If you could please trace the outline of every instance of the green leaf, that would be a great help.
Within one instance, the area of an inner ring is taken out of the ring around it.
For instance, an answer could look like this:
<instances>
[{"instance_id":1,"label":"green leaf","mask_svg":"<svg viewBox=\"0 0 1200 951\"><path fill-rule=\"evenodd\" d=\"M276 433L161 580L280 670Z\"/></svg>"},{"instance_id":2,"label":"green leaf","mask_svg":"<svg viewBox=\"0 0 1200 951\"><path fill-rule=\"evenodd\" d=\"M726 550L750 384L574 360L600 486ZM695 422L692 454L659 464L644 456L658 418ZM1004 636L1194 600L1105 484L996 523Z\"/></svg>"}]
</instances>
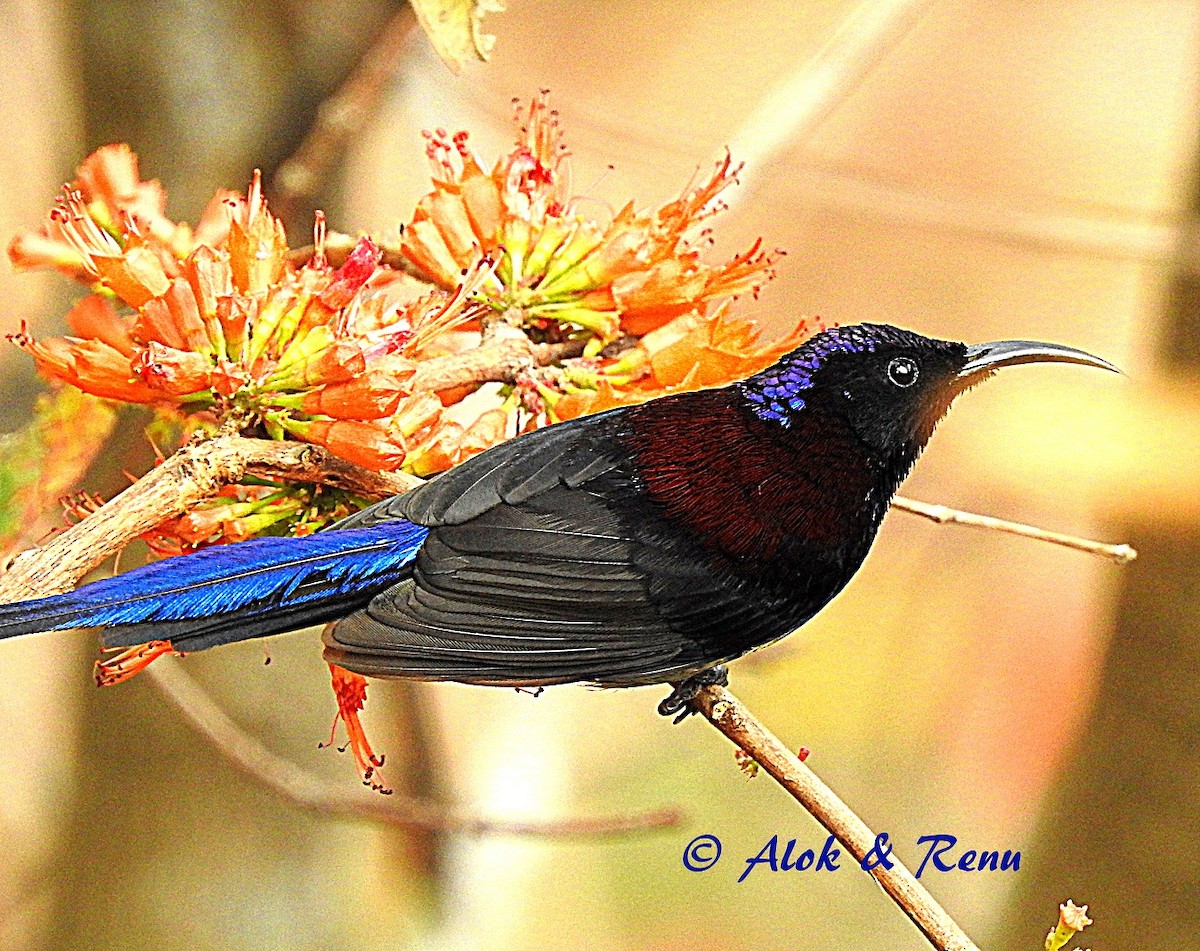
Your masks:
<instances>
[{"instance_id":1,"label":"green leaf","mask_svg":"<svg viewBox=\"0 0 1200 951\"><path fill-rule=\"evenodd\" d=\"M435 50L452 71L458 73L468 61L488 59L496 37L482 32L481 24L485 14L502 12L505 8L505 0L409 0L421 26L429 38Z\"/></svg>"},{"instance_id":2,"label":"green leaf","mask_svg":"<svg viewBox=\"0 0 1200 951\"><path fill-rule=\"evenodd\" d=\"M111 433L117 415L110 403L88 395L73 387L67 386L38 398L34 420L21 430L0 437L0 546L6 546L34 525L63 495L73 492Z\"/></svg>"}]
</instances>

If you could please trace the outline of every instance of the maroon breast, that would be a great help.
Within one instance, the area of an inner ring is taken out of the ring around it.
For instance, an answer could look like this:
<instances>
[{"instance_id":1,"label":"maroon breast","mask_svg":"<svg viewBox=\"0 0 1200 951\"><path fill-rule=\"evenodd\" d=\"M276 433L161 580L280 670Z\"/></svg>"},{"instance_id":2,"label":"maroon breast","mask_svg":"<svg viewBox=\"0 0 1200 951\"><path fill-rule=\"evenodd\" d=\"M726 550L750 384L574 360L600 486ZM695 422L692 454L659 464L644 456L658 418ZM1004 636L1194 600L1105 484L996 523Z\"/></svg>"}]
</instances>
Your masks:
<instances>
[{"instance_id":1,"label":"maroon breast","mask_svg":"<svg viewBox=\"0 0 1200 951\"><path fill-rule=\"evenodd\" d=\"M637 462L648 495L674 524L687 529L704 544L738 560L771 560L788 541L801 541L806 549L839 549L862 531L871 518L868 506L873 471L861 444L841 426L815 412L803 414L789 430L759 420L731 402L731 392L716 390L656 402L655 413L631 413L631 428L623 435Z\"/></svg>"}]
</instances>

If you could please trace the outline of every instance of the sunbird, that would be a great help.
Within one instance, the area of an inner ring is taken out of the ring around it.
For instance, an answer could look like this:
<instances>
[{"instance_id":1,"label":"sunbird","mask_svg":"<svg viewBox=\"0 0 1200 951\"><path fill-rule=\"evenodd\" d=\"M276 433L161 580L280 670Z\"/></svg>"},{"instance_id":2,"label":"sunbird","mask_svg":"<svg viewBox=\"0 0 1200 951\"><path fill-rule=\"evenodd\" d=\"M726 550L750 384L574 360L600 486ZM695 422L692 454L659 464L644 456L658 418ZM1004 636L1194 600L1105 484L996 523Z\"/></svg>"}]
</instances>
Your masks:
<instances>
[{"instance_id":1,"label":"sunbird","mask_svg":"<svg viewBox=\"0 0 1200 951\"><path fill-rule=\"evenodd\" d=\"M0 637L79 627L99 627L105 647L127 647L162 639L184 653L332 621L324 636L326 659L360 675L523 687L582 682L608 687L670 683L675 689L658 707L665 716L682 712L703 684L727 682L727 663L801 628L846 586L868 554L891 500L956 397L1007 365L1053 361L1117 370L1102 358L1058 344L1011 340L968 346L877 323L825 329L767 369L733 385L663 397L542 428L485 451L413 491L384 500L308 538L259 538L153 563L65 594L0 606Z\"/></svg>"}]
</instances>

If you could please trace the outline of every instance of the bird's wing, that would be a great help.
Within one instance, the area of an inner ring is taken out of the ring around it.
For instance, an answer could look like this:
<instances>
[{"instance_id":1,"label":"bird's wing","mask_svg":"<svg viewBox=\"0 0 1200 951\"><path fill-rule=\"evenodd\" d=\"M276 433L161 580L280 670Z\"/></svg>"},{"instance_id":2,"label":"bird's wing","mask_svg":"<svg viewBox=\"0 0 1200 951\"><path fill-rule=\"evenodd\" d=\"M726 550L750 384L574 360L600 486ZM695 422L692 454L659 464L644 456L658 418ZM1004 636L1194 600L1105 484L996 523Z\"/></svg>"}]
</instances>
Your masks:
<instances>
[{"instance_id":1,"label":"bird's wing","mask_svg":"<svg viewBox=\"0 0 1200 951\"><path fill-rule=\"evenodd\" d=\"M712 571L705 556L679 548L690 544L666 527L639 494L636 470L619 441L622 416L605 414L542 430L479 456L417 491L381 504L357 517L366 522L403 517L431 528L410 579L375 597L367 608L339 622L325 639L333 662L364 674L500 684L660 682L701 668L717 659L701 646L707 632L741 626L752 632L772 621L744 592Z\"/></svg>"}]
</instances>

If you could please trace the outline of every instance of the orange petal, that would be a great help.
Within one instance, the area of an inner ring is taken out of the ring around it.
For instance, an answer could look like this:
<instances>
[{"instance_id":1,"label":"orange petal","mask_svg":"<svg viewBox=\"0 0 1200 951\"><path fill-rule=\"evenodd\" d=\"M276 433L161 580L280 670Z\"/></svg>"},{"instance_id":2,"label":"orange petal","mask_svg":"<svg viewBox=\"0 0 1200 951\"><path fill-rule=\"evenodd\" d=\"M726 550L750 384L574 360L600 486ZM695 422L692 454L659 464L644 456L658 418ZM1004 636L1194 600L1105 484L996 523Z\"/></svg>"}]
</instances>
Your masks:
<instances>
[{"instance_id":1,"label":"orange petal","mask_svg":"<svg viewBox=\"0 0 1200 951\"><path fill-rule=\"evenodd\" d=\"M194 250L184 263L183 273L192 291L199 313L207 328L210 337L217 339L215 328L220 326L217 317L218 300L233 293L232 274L228 254L202 244Z\"/></svg>"},{"instance_id":2,"label":"orange petal","mask_svg":"<svg viewBox=\"0 0 1200 951\"><path fill-rule=\"evenodd\" d=\"M395 411L390 424L393 429L397 430L407 439L435 424L442 415L443 404L437 395L427 392L415 395L405 400Z\"/></svg>"},{"instance_id":3,"label":"orange petal","mask_svg":"<svg viewBox=\"0 0 1200 951\"><path fill-rule=\"evenodd\" d=\"M447 247L437 227L423 214L423 210L418 206L417 214L405 230L402 243L402 252L423 274L440 285L447 288L456 286L460 277L461 268Z\"/></svg>"},{"instance_id":4,"label":"orange petal","mask_svg":"<svg viewBox=\"0 0 1200 951\"><path fill-rule=\"evenodd\" d=\"M200 353L175 349L153 341L140 352L132 364L133 371L146 383L154 389L171 396L183 396L211 388L212 365L210 358Z\"/></svg>"},{"instance_id":5,"label":"orange petal","mask_svg":"<svg viewBox=\"0 0 1200 951\"><path fill-rule=\"evenodd\" d=\"M472 224L461 196L444 189L439 189L423 198L421 202L432 224L438 231L447 249L460 269L467 267L479 256L480 252Z\"/></svg>"},{"instance_id":6,"label":"orange petal","mask_svg":"<svg viewBox=\"0 0 1200 951\"><path fill-rule=\"evenodd\" d=\"M424 477L447 470L455 464L465 429L463 425L453 421L446 420L441 422L425 441L410 451L405 461L405 468L415 474Z\"/></svg>"},{"instance_id":7,"label":"orange petal","mask_svg":"<svg viewBox=\"0 0 1200 951\"><path fill-rule=\"evenodd\" d=\"M177 349L209 354L213 349L205 323L201 316L196 297L188 281L178 278L173 281L165 293L145 303L134 326L138 338L146 342L157 340Z\"/></svg>"},{"instance_id":8,"label":"orange petal","mask_svg":"<svg viewBox=\"0 0 1200 951\"><path fill-rule=\"evenodd\" d=\"M285 268L288 250L285 232L282 223L267 210L266 203L261 194L261 174L256 170L246 199L242 201L230 224L228 247L234 284L240 292L250 295L262 294L280 279Z\"/></svg>"},{"instance_id":9,"label":"orange petal","mask_svg":"<svg viewBox=\"0 0 1200 951\"><path fill-rule=\"evenodd\" d=\"M670 258L659 262L648 270L630 273L617 278L612 285L612 294L622 314L622 327L630 334L643 335L682 313L695 309L704 299L707 285L706 274L691 261L677 258Z\"/></svg>"},{"instance_id":10,"label":"orange petal","mask_svg":"<svg viewBox=\"0 0 1200 951\"><path fill-rule=\"evenodd\" d=\"M149 300L165 293L171 286L159 257L147 246L128 247L121 255L92 255L92 263L105 285L132 307L139 308Z\"/></svg>"},{"instance_id":11,"label":"orange petal","mask_svg":"<svg viewBox=\"0 0 1200 951\"><path fill-rule=\"evenodd\" d=\"M193 239L198 245L206 245L210 247L218 247L226 243L233 212L241 198L237 193L227 189L219 189L205 207L195 228Z\"/></svg>"},{"instance_id":12,"label":"orange petal","mask_svg":"<svg viewBox=\"0 0 1200 951\"><path fill-rule=\"evenodd\" d=\"M495 248L500 227L502 211L502 202L499 189L494 178L483 171L473 156L467 151L463 156L463 169L460 185L460 192L470 223L483 251L488 254Z\"/></svg>"},{"instance_id":13,"label":"orange petal","mask_svg":"<svg viewBox=\"0 0 1200 951\"><path fill-rule=\"evenodd\" d=\"M130 333L130 320L119 316L110 301L102 295L94 294L83 298L74 305L66 316L67 325L75 336L82 338L94 338L102 341L126 356L132 356L135 348Z\"/></svg>"},{"instance_id":14,"label":"orange petal","mask_svg":"<svg viewBox=\"0 0 1200 951\"><path fill-rule=\"evenodd\" d=\"M485 412L467 428L461 439L456 465L470 457L503 442L508 438L512 412L503 406Z\"/></svg>"}]
</instances>

